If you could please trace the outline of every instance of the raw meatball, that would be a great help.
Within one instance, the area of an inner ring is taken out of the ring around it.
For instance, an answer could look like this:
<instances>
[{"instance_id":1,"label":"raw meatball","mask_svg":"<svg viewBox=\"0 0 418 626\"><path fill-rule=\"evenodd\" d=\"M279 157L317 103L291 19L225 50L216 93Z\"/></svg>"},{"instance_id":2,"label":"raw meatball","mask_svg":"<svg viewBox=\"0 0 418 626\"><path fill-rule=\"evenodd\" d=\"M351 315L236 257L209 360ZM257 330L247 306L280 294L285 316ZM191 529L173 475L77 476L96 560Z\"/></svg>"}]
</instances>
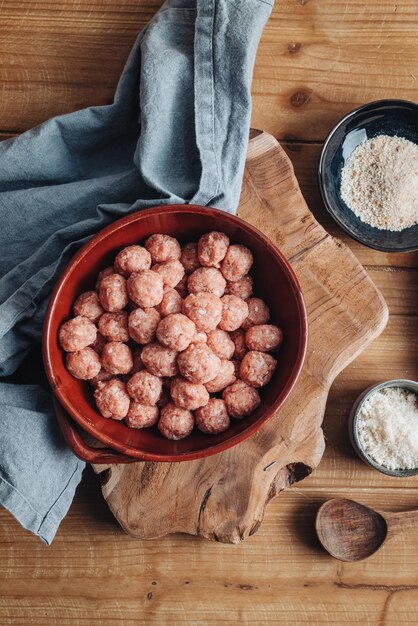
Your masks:
<instances>
[{"instance_id":1,"label":"raw meatball","mask_svg":"<svg viewBox=\"0 0 418 626\"><path fill-rule=\"evenodd\" d=\"M247 317L242 324L242 328L246 330L255 325L265 324L269 321L270 315L269 309L265 303L259 298L249 298L247 301L249 312Z\"/></svg>"},{"instance_id":2,"label":"raw meatball","mask_svg":"<svg viewBox=\"0 0 418 626\"><path fill-rule=\"evenodd\" d=\"M203 343L193 343L185 350L178 355L177 363L182 376L193 383L200 383L205 384L214 378L219 370L221 363L220 359Z\"/></svg>"},{"instance_id":3,"label":"raw meatball","mask_svg":"<svg viewBox=\"0 0 418 626\"><path fill-rule=\"evenodd\" d=\"M205 234L200 239L198 243L198 257L201 265L208 267L214 267L219 268L221 262L227 253L229 242L229 238L223 233L214 231Z\"/></svg>"},{"instance_id":4,"label":"raw meatball","mask_svg":"<svg viewBox=\"0 0 418 626\"><path fill-rule=\"evenodd\" d=\"M128 297L126 281L120 274L110 274L102 279L100 282L99 291L99 298L102 305L105 310L111 312L116 312L122 310L128 303L129 298Z\"/></svg>"},{"instance_id":5,"label":"raw meatball","mask_svg":"<svg viewBox=\"0 0 418 626\"><path fill-rule=\"evenodd\" d=\"M124 342L129 340L128 325L128 314L123 311L113 313L104 313L99 320L99 332L110 341L119 341Z\"/></svg>"},{"instance_id":6,"label":"raw meatball","mask_svg":"<svg viewBox=\"0 0 418 626\"><path fill-rule=\"evenodd\" d=\"M101 369L101 363L98 355L91 347L87 347L79 351L67 354L66 361L66 366L68 370L76 379L87 380L97 376Z\"/></svg>"},{"instance_id":7,"label":"raw meatball","mask_svg":"<svg viewBox=\"0 0 418 626\"><path fill-rule=\"evenodd\" d=\"M164 290L163 298L160 304L156 307L162 318L174 313L180 313L182 308L183 299L182 298L176 289L165 287Z\"/></svg>"},{"instance_id":8,"label":"raw meatball","mask_svg":"<svg viewBox=\"0 0 418 626\"><path fill-rule=\"evenodd\" d=\"M134 374L127 383L127 390L130 396L137 402L146 405L155 405L158 401L161 395L162 389L162 379L144 370Z\"/></svg>"},{"instance_id":9,"label":"raw meatball","mask_svg":"<svg viewBox=\"0 0 418 626\"><path fill-rule=\"evenodd\" d=\"M207 335L205 332L198 329L196 329L196 331L192 339L191 343L207 343Z\"/></svg>"},{"instance_id":10,"label":"raw meatball","mask_svg":"<svg viewBox=\"0 0 418 626\"><path fill-rule=\"evenodd\" d=\"M253 256L250 250L246 247L239 244L229 246L229 247L225 257L221 264L221 272L227 281L235 282L243 278L249 271L253 263Z\"/></svg>"},{"instance_id":11,"label":"raw meatball","mask_svg":"<svg viewBox=\"0 0 418 626\"><path fill-rule=\"evenodd\" d=\"M77 317L70 319L61 326L58 334L59 342L63 350L67 352L76 352L94 343L97 336L97 330L95 325L88 319L82 316L77 316Z\"/></svg>"},{"instance_id":12,"label":"raw meatball","mask_svg":"<svg viewBox=\"0 0 418 626\"><path fill-rule=\"evenodd\" d=\"M178 370L177 365L177 352L159 344L158 341L154 343L148 344L143 348L141 355L142 360L147 370L157 376L164 377L171 377L176 375Z\"/></svg>"},{"instance_id":13,"label":"raw meatball","mask_svg":"<svg viewBox=\"0 0 418 626\"><path fill-rule=\"evenodd\" d=\"M97 375L92 378L89 379L89 383L95 388L97 388L97 387L100 382L104 382L110 380L115 377L111 374L107 372L102 368L101 369Z\"/></svg>"},{"instance_id":14,"label":"raw meatball","mask_svg":"<svg viewBox=\"0 0 418 626\"><path fill-rule=\"evenodd\" d=\"M142 361L141 354L142 350L140 348L139 350L135 350L133 353L133 367L131 371L132 374L143 370L145 367Z\"/></svg>"},{"instance_id":15,"label":"raw meatball","mask_svg":"<svg viewBox=\"0 0 418 626\"><path fill-rule=\"evenodd\" d=\"M161 318L157 310L153 308L147 308L145 309L137 308L129 314L128 323L129 335L134 341L142 345L152 342L155 338L156 330Z\"/></svg>"},{"instance_id":16,"label":"raw meatball","mask_svg":"<svg viewBox=\"0 0 418 626\"><path fill-rule=\"evenodd\" d=\"M122 381L115 378L105 382L100 382L95 390L94 395L97 407L102 415L108 418L112 418L116 420L121 420L127 415L130 405L130 398L126 390L126 385Z\"/></svg>"},{"instance_id":17,"label":"raw meatball","mask_svg":"<svg viewBox=\"0 0 418 626\"><path fill-rule=\"evenodd\" d=\"M247 317L249 312L248 305L243 299L233 295L226 295L221 298L222 306L222 313L221 320L219 323L219 327L226 331L234 331L239 328Z\"/></svg>"},{"instance_id":18,"label":"raw meatball","mask_svg":"<svg viewBox=\"0 0 418 626\"><path fill-rule=\"evenodd\" d=\"M279 348L283 339L283 333L277 326L268 324L259 325L253 326L246 332L245 339L247 347L251 350L266 352L273 351Z\"/></svg>"},{"instance_id":19,"label":"raw meatball","mask_svg":"<svg viewBox=\"0 0 418 626\"><path fill-rule=\"evenodd\" d=\"M163 285L173 288L181 281L185 274L184 269L180 261L176 260L177 261L169 261L164 263L156 264L152 266L152 270L156 272L160 276L163 281Z\"/></svg>"},{"instance_id":20,"label":"raw meatball","mask_svg":"<svg viewBox=\"0 0 418 626\"><path fill-rule=\"evenodd\" d=\"M188 294L188 290L187 286L188 278L186 274L176 286L176 290L182 298L185 298Z\"/></svg>"},{"instance_id":21,"label":"raw meatball","mask_svg":"<svg viewBox=\"0 0 418 626\"><path fill-rule=\"evenodd\" d=\"M73 308L75 316L82 316L87 318L94 323L96 323L104 312L104 310L100 303L98 296L95 291L88 291L81 294L76 300Z\"/></svg>"},{"instance_id":22,"label":"raw meatball","mask_svg":"<svg viewBox=\"0 0 418 626\"><path fill-rule=\"evenodd\" d=\"M223 359L221 360L221 364L216 376L205 385L208 392L213 393L217 393L221 391L236 380L234 363L231 361Z\"/></svg>"},{"instance_id":23,"label":"raw meatball","mask_svg":"<svg viewBox=\"0 0 418 626\"><path fill-rule=\"evenodd\" d=\"M230 424L229 416L226 407L225 403L222 399L211 398L208 403L204 407L200 408L195 412L196 424L200 431L209 434L218 434L227 430Z\"/></svg>"},{"instance_id":24,"label":"raw meatball","mask_svg":"<svg viewBox=\"0 0 418 626\"><path fill-rule=\"evenodd\" d=\"M245 331L240 329L230 333L230 338L234 343L235 347L233 355L234 359L242 360L242 359L248 351L245 341Z\"/></svg>"},{"instance_id":25,"label":"raw meatball","mask_svg":"<svg viewBox=\"0 0 418 626\"><path fill-rule=\"evenodd\" d=\"M125 344L121 342L113 342L113 341L106 344L103 349L102 356L102 367L108 372L115 375L120 374L127 374L132 370L133 364L133 359L131 349Z\"/></svg>"},{"instance_id":26,"label":"raw meatball","mask_svg":"<svg viewBox=\"0 0 418 626\"><path fill-rule=\"evenodd\" d=\"M245 300L246 300L252 295L253 289L253 279L247 275L242 278L234 282L228 281L226 285L225 293L237 296Z\"/></svg>"},{"instance_id":27,"label":"raw meatball","mask_svg":"<svg viewBox=\"0 0 418 626\"><path fill-rule=\"evenodd\" d=\"M222 312L222 303L220 298L210 293L200 293L196 294L191 294L184 300L182 309L183 313L193 321L198 328L206 332L215 329L221 320Z\"/></svg>"},{"instance_id":28,"label":"raw meatball","mask_svg":"<svg viewBox=\"0 0 418 626\"><path fill-rule=\"evenodd\" d=\"M224 390L222 396L225 402L226 408L230 416L239 419L244 417L250 414L260 405L261 401L258 391L254 388L248 385L243 380L238 380Z\"/></svg>"},{"instance_id":29,"label":"raw meatball","mask_svg":"<svg viewBox=\"0 0 418 626\"><path fill-rule=\"evenodd\" d=\"M99 291L100 286L101 282L105 277L110 276L110 275L115 273L114 268L112 267L107 267L98 274L96 281L95 287L96 291Z\"/></svg>"},{"instance_id":30,"label":"raw meatball","mask_svg":"<svg viewBox=\"0 0 418 626\"><path fill-rule=\"evenodd\" d=\"M226 286L226 282L220 271L218 269L211 267L202 267L193 272L188 280L188 289L189 293L198 293L203 292L212 293L219 297L223 296Z\"/></svg>"},{"instance_id":31,"label":"raw meatball","mask_svg":"<svg viewBox=\"0 0 418 626\"><path fill-rule=\"evenodd\" d=\"M191 274L200 267L200 263L198 257L198 247L197 243L191 242L193 243L188 243L182 248L180 260L185 270L186 274Z\"/></svg>"},{"instance_id":32,"label":"raw meatball","mask_svg":"<svg viewBox=\"0 0 418 626\"><path fill-rule=\"evenodd\" d=\"M103 348L104 346L107 342L106 338L99 332L97 332L96 339L94 343L92 343L90 347L92 348L100 355L102 354Z\"/></svg>"},{"instance_id":33,"label":"raw meatball","mask_svg":"<svg viewBox=\"0 0 418 626\"><path fill-rule=\"evenodd\" d=\"M154 426L158 422L159 414L159 410L157 406L151 406L132 401L128 413L125 419L126 423L129 427L139 429Z\"/></svg>"},{"instance_id":34,"label":"raw meatball","mask_svg":"<svg viewBox=\"0 0 418 626\"><path fill-rule=\"evenodd\" d=\"M151 255L152 261L154 263L162 263L174 260L179 260L181 255L181 249L177 240L167 235L159 234L153 234L145 241L145 247Z\"/></svg>"},{"instance_id":35,"label":"raw meatball","mask_svg":"<svg viewBox=\"0 0 418 626\"><path fill-rule=\"evenodd\" d=\"M204 385L192 383L182 378L176 378L172 380L170 388L171 397L175 405L183 409L194 410L205 405L209 400L209 394Z\"/></svg>"},{"instance_id":36,"label":"raw meatball","mask_svg":"<svg viewBox=\"0 0 418 626\"><path fill-rule=\"evenodd\" d=\"M129 296L134 303L143 308L153 307L157 305L162 301L163 295L163 282L161 277L155 272L151 270L143 270L143 271L132 273L127 281L127 287Z\"/></svg>"},{"instance_id":37,"label":"raw meatball","mask_svg":"<svg viewBox=\"0 0 418 626\"><path fill-rule=\"evenodd\" d=\"M173 403L169 403L165 407L161 409L161 416L158 424L158 428L163 436L172 440L179 440L185 438L192 432L194 425L194 418L191 411L177 407Z\"/></svg>"},{"instance_id":38,"label":"raw meatball","mask_svg":"<svg viewBox=\"0 0 418 626\"><path fill-rule=\"evenodd\" d=\"M211 331L207 335L207 340L208 346L219 358L224 359L231 359L234 353L235 345L228 333L220 329L216 329Z\"/></svg>"},{"instance_id":39,"label":"raw meatball","mask_svg":"<svg viewBox=\"0 0 418 626\"><path fill-rule=\"evenodd\" d=\"M138 245L132 245L125 248L118 253L115 259L114 266L115 271L127 278L131 273L140 271L150 269L151 265L151 255L146 249Z\"/></svg>"},{"instance_id":40,"label":"raw meatball","mask_svg":"<svg viewBox=\"0 0 418 626\"><path fill-rule=\"evenodd\" d=\"M157 338L162 345L177 351L183 351L189 346L196 332L196 327L193 321L181 313L178 313L169 315L160 321L156 332Z\"/></svg>"},{"instance_id":41,"label":"raw meatball","mask_svg":"<svg viewBox=\"0 0 418 626\"><path fill-rule=\"evenodd\" d=\"M245 382L254 387L263 387L269 382L277 366L277 361L269 354L257 351L249 351L244 357L240 366L240 378Z\"/></svg>"}]
</instances>

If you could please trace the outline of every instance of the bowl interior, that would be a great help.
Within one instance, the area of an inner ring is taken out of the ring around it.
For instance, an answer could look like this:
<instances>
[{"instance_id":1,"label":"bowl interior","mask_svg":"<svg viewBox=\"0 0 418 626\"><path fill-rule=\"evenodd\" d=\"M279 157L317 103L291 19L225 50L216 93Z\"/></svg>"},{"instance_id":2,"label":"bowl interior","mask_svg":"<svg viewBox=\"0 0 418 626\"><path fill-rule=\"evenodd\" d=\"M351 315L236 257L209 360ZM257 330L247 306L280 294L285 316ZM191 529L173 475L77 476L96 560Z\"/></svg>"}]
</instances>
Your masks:
<instances>
[{"instance_id":1,"label":"bowl interior","mask_svg":"<svg viewBox=\"0 0 418 626\"><path fill-rule=\"evenodd\" d=\"M384 100L365 105L346 116L331 133L324 145L319 166L319 183L326 208L342 228L359 241L370 247L385 251L409 251L418 249L418 225L409 228L399 232L377 229L361 221L345 203L340 195L341 173L346 162L355 148L366 140L379 135L402 136L418 145L418 105L409 102L393 100Z\"/></svg>"},{"instance_id":2,"label":"bowl interior","mask_svg":"<svg viewBox=\"0 0 418 626\"><path fill-rule=\"evenodd\" d=\"M59 400L73 418L86 430L113 448L141 458L145 457L151 460L168 460L175 457L194 458L218 451L236 443L258 429L283 401L291 389L301 368L306 348L306 315L300 290L291 269L272 243L259 232L238 218L217 210L197 207L171 206L139 212L116 222L102 231L80 250L64 272L53 293L46 319L44 333L44 358L49 379ZM201 234L214 229L227 233L232 242L247 245L254 254L253 274L256 295L264 299L270 307L272 321L284 330L284 342L278 357L279 365L271 383L261 391L262 405L250 416L241 420L232 420L231 427L224 433L214 436L206 435L195 429L189 437L178 442L170 441L162 437L156 427L140 430L131 429L121 422L103 418L96 409L91 386L86 382L75 380L65 368L64 354L58 343L57 336L60 325L72 316L72 304L79 294L93 288L98 272L112 263L117 252L126 245L142 242L151 234L160 232L174 236L183 244L198 239Z\"/></svg>"}]
</instances>

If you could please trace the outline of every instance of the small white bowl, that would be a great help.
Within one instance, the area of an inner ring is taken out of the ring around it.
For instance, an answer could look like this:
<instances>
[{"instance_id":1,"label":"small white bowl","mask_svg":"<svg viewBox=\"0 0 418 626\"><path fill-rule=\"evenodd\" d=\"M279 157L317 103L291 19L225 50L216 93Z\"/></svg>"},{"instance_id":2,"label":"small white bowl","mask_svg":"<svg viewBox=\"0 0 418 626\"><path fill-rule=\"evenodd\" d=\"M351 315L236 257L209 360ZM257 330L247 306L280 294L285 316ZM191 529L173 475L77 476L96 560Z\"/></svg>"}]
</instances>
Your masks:
<instances>
[{"instance_id":1,"label":"small white bowl","mask_svg":"<svg viewBox=\"0 0 418 626\"><path fill-rule=\"evenodd\" d=\"M358 435L358 417L361 409L365 401L372 395L382 389L390 387L406 389L413 392L418 395L418 383L407 379L394 379L370 387L361 393L355 402L351 410L348 423L350 440L353 447L360 459L373 468L384 474L396 477L409 477L418 475L418 468L410 469L397 469L393 470L380 465L369 456L363 448Z\"/></svg>"}]
</instances>

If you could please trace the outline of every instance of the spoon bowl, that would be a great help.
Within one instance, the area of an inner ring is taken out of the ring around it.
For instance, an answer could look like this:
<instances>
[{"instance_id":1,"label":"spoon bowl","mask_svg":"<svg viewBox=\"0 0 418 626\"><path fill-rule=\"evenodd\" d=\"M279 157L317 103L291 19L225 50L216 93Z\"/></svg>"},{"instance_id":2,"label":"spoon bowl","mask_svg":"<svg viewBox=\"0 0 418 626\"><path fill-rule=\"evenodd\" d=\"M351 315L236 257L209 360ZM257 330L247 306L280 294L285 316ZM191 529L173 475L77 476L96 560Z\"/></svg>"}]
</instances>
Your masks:
<instances>
[{"instance_id":1,"label":"spoon bowl","mask_svg":"<svg viewBox=\"0 0 418 626\"><path fill-rule=\"evenodd\" d=\"M343 561L358 561L369 557L379 549L385 541L404 529L418 525L418 511L409 511L397 513L390 513L374 510L350 499L336 498L325 502L318 510L315 523L316 532L321 543L331 556Z\"/></svg>"},{"instance_id":2,"label":"spoon bowl","mask_svg":"<svg viewBox=\"0 0 418 626\"><path fill-rule=\"evenodd\" d=\"M326 502L320 507L316 519L316 531L320 541L327 551L335 558L345 561L352 561L359 560L369 557L379 549L387 537L387 526L384 518L377 512L357 502L347 499L333 499Z\"/></svg>"}]
</instances>

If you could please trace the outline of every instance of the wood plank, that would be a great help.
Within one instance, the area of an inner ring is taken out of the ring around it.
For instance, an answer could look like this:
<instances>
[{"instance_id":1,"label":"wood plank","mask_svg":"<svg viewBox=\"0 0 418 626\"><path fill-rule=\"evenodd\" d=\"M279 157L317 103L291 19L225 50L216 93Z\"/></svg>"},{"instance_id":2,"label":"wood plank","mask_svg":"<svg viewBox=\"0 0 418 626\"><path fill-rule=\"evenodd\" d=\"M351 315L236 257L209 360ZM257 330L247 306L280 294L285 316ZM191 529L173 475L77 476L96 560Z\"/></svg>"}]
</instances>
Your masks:
<instances>
[{"instance_id":1,"label":"wood plank","mask_svg":"<svg viewBox=\"0 0 418 626\"><path fill-rule=\"evenodd\" d=\"M0 511L0 538L5 550L0 564L1 584L12 579L24 579L27 572L34 572L28 577L39 595L48 595L48 588L39 589L39 580L49 580L58 579L78 577L82 574L97 579L109 577L107 589L124 571L150 582L161 577L202 580L208 577L242 575L242 584L247 577L286 582L289 572L277 562L279 554L284 559L296 581L320 582L336 578L343 573L343 581L347 582L359 572L363 572L366 584L390 584L394 574L387 564L395 565L397 559L402 562L404 554L399 554L400 537L393 539L370 560L346 565L328 557L316 541L312 521L317 508L326 498L341 495L339 489L333 488L326 492L321 488L305 490L297 486L283 494L286 506L281 506L279 500L273 500L269 505L262 533L255 535L247 542L234 546L204 541L182 535L175 535L154 541L137 541L123 533L107 510L100 496L96 478L87 469L70 514L65 520L52 546L46 548L34 537L24 532L5 510ZM387 489L387 498L382 507L382 490L356 488L352 496L371 506L400 511L411 505L412 494L407 490ZM418 528L411 530L411 540L408 545L411 568L398 563L397 582L404 585L416 582L416 566L418 562ZM83 582L79 580L71 582L72 590ZM107 592L98 588L97 593L100 597ZM90 548L85 548L88 539Z\"/></svg>"},{"instance_id":2,"label":"wood plank","mask_svg":"<svg viewBox=\"0 0 418 626\"><path fill-rule=\"evenodd\" d=\"M414 0L406 0L396 4L389 0L365 3L360 0L344 0L336 3L332 0L304 1L284 0L276 4L274 12L264 34L258 56L253 88L254 98L253 126L262 128L280 139L290 136L302 139L323 140L335 123L353 108L368 101L394 97L417 100L417 78L418 52L416 41L418 17Z\"/></svg>"},{"instance_id":3,"label":"wood plank","mask_svg":"<svg viewBox=\"0 0 418 626\"><path fill-rule=\"evenodd\" d=\"M263 36L257 59L253 86L254 102L252 124L280 138L290 136L307 139L322 140L339 118L359 104L376 99L390 97L417 99L416 73L418 53L415 43L418 17L414 0L404 0L397 4L387 0L366 5L359 0L345 0L336 4L333 0L304 1L284 0L277 3ZM122 0L115 9L112 3L85 0L82 5L76 0L43 1L34 3L29 0L5 0L1 6L0 43L0 128L15 131L24 130L56 114L75 110L91 104L103 104L110 101L123 65L137 33L160 5L162 0Z\"/></svg>"},{"instance_id":4,"label":"wood plank","mask_svg":"<svg viewBox=\"0 0 418 626\"><path fill-rule=\"evenodd\" d=\"M29 0L7 0L1 3L0 42L0 129L17 132L27 129L55 115L69 112L91 105L105 104L111 102L121 72L137 34L162 4L162 0L124 0L116 5L111 2L68 0L33 2Z\"/></svg>"},{"instance_id":5,"label":"wood plank","mask_svg":"<svg viewBox=\"0 0 418 626\"><path fill-rule=\"evenodd\" d=\"M343 564L329 558L319 548L312 530L313 516L320 503L331 495L338 495L339 491L302 493L298 488L285 494L287 507L279 507L275 501L270 504L262 534L256 535L248 543L235 546L212 544L179 535L154 542L135 541L114 527L103 510L103 502L98 501L94 479L89 472L80 489L78 496L54 544L47 550L36 540L23 532L4 512L0 513L0 539L7 550L0 563L2 586L0 605L2 624L42 625L49 624L107 624L154 623L206 624L211 623L352 624L362 620L369 624L377 624L389 596L402 595L403 624L409 624L417 605L418 529L413 531L407 548L400 538L392 540L381 553L364 562ZM376 506L381 505L381 494L370 490L367 499L362 491L356 490L352 496ZM393 505L399 496L392 490L388 495L388 506ZM354 613L350 607L357 603L359 607Z\"/></svg>"},{"instance_id":6,"label":"wood plank","mask_svg":"<svg viewBox=\"0 0 418 626\"><path fill-rule=\"evenodd\" d=\"M388 271L388 268L375 267L368 264L367 268L370 276L375 284L381 291L384 297L392 315L418 316L418 267L409 271ZM414 320L417 324L418 317Z\"/></svg>"},{"instance_id":7,"label":"wood plank","mask_svg":"<svg viewBox=\"0 0 418 626\"><path fill-rule=\"evenodd\" d=\"M177 585L167 586L164 591L142 593L142 590L136 593L137 601L132 597L120 599L111 596L102 601L86 597L72 599L51 597L33 605L30 596L0 603L0 608L7 621L4 625L27 626L27 615L32 626L45 626L46 615L51 615L56 621L48 622L63 625L91 626L140 624L149 625L192 625L201 626L223 624L294 624L300 626L318 624L376 624L385 607L387 592L379 589L371 594L367 587L354 590L341 588L330 594L328 586L316 585L314 589L279 588L273 585L255 587L247 584L235 588L234 582L209 587L204 581L199 587L195 587L196 599L187 602L187 592L179 593ZM414 591L410 591L404 601L402 618L414 620L418 603L415 598L409 598ZM209 601L222 591L222 613L212 610ZM398 624L412 624L413 620L401 622L397 620ZM325 612L325 602L330 612ZM232 590L227 588L231 584Z\"/></svg>"}]
</instances>

